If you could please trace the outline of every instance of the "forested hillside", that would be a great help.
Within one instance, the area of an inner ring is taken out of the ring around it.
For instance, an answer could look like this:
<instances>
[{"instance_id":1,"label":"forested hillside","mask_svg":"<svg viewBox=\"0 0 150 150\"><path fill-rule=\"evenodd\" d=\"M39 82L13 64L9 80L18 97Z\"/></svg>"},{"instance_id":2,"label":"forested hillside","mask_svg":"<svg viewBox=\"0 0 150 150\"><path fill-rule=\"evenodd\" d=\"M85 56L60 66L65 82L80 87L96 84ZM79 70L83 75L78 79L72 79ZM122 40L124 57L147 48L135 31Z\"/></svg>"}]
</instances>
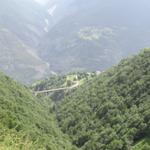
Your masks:
<instances>
[{"instance_id":1,"label":"forested hillside","mask_svg":"<svg viewBox=\"0 0 150 150\"><path fill-rule=\"evenodd\" d=\"M150 148L150 49L144 49L140 54L121 61L118 66L111 68L80 88L65 99L59 107L57 111L57 116L58 122L61 128L64 133L68 134L71 139L73 144L85 150L149 150Z\"/></svg>"},{"instance_id":2,"label":"forested hillside","mask_svg":"<svg viewBox=\"0 0 150 150\"><path fill-rule=\"evenodd\" d=\"M144 0L140 1L134 0L72 0L0 0L0 150L150 150L150 47L150 21L149 17L150 11L150 0ZM138 54L141 48L145 48Z\"/></svg>"},{"instance_id":3,"label":"forested hillside","mask_svg":"<svg viewBox=\"0 0 150 150\"><path fill-rule=\"evenodd\" d=\"M50 113L51 108L50 107L50 103L43 99L38 99L33 97L31 92L25 87L13 81L8 77L0 73L0 150L76 150L76 148L71 145L68 138L64 135L62 133L57 126L54 119L53 114Z\"/></svg>"},{"instance_id":4,"label":"forested hillside","mask_svg":"<svg viewBox=\"0 0 150 150\"><path fill-rule=\"evenodd\" d=\"M35 88L42 88L39 90L50 88L56 88L59 86L67 86L68 82L66 81L75 81L77 80L81 82L79 87L65 96L64 100L55 105L55 110L51 101L51 100L42 96L34 97L32 93L28 88L23 86L4 75L0 72L0 149L4 150L71 150L149 150L150 148L150 49L144 49L140 54L121 61L118 66L115 66L100 74L78 73L78 79L76 76L77 74L72 74L64 76L54 76L40 83L37 82ZM56 96L58 92L53 95ZM54 111L56 114L56 118L54 113Z\"/></svg>"}]
</instances>

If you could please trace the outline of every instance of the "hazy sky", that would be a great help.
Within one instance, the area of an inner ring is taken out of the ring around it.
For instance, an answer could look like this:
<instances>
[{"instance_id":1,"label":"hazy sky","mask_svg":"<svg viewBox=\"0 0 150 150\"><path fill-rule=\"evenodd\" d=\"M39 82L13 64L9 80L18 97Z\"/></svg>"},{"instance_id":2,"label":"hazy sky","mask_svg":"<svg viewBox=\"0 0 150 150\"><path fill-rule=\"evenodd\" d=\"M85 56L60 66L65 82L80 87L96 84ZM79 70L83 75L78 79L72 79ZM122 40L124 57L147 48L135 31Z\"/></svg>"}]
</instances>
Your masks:
<instances>
[{"instance_id":1,"label":"hazy sky","mask_svg":"<svg viewBox=\"0 0 150 150\"><path fill-rule=\"evenodd\" d=\"M44 5L48 0L35 0L35 1L40 3L40 4Z\"/></svg>"}]
</instances>

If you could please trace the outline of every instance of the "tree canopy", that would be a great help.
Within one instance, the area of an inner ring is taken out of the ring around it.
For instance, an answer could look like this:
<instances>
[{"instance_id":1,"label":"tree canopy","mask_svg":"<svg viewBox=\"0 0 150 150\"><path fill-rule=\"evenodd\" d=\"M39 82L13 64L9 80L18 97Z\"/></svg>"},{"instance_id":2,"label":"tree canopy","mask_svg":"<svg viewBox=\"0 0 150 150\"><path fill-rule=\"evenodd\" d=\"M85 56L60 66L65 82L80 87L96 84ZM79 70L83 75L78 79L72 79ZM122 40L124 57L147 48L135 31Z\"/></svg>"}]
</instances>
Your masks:
<instances>
[{"instance_id":1,"label":"tree canopy","mask_svg":"<svg viewBox=\"0 0 150 150\"><path fill-rule=\"evenodd\" d=\"M57 111L57 117L59 124L61 128L64 133L68 134L71 139L73 144L80 148L84 150L129 150L134 144L143 139L150 137L150 49L144 49L140 54L121 61L119 65L111 68L106 71L80 88L76 91L72 93L62 102ZM142 150L149 149L150 142L146 147ZM138 150L138 147L133 150Z\"/></svg>"}]
</instances>

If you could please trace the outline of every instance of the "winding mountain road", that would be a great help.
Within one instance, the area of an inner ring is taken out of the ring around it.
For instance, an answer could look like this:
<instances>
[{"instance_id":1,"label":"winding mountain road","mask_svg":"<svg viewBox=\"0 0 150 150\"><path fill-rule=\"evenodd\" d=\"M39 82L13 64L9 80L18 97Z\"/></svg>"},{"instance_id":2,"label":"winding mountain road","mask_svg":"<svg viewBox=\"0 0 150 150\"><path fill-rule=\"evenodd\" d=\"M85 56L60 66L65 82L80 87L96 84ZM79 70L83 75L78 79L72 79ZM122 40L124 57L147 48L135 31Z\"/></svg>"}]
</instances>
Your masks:
<instances>
[{"instance_id":1,"label":"winding mountain road","mask_svg":"<svg viewBox=\"0 0 150 150\"><path fill-rule=\"evenodd\" d=\"M57 91L68 90L73 89L79 86L79 81L76 81L75 84L69 87L59 88L46 90L38 91L34 91L35 96L39 95L40 94L48 93Z\"/></svg>"}]
</instances>

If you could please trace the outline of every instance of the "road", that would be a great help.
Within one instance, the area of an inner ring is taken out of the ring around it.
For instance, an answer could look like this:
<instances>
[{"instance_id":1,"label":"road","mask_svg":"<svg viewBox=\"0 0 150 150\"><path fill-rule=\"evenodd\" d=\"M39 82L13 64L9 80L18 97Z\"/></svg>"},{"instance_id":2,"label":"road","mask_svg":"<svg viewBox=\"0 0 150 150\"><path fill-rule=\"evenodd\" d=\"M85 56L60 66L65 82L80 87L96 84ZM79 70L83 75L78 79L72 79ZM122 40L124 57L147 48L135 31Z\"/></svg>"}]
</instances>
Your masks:
<instances>
[{"instance_id":1,"label":"road","mask_svg":"<svg viewBox=\"0 0 150 150\"><path fill-rule=\"evenodd\" d=\"M79 81L76 81L75 84L69 87L59 88L46 90L38 91L34 91L35 96L39 95L40 94L48 93L57 91L68 90L73 89L79 86Z\"/></svg>"}]
</instances>

